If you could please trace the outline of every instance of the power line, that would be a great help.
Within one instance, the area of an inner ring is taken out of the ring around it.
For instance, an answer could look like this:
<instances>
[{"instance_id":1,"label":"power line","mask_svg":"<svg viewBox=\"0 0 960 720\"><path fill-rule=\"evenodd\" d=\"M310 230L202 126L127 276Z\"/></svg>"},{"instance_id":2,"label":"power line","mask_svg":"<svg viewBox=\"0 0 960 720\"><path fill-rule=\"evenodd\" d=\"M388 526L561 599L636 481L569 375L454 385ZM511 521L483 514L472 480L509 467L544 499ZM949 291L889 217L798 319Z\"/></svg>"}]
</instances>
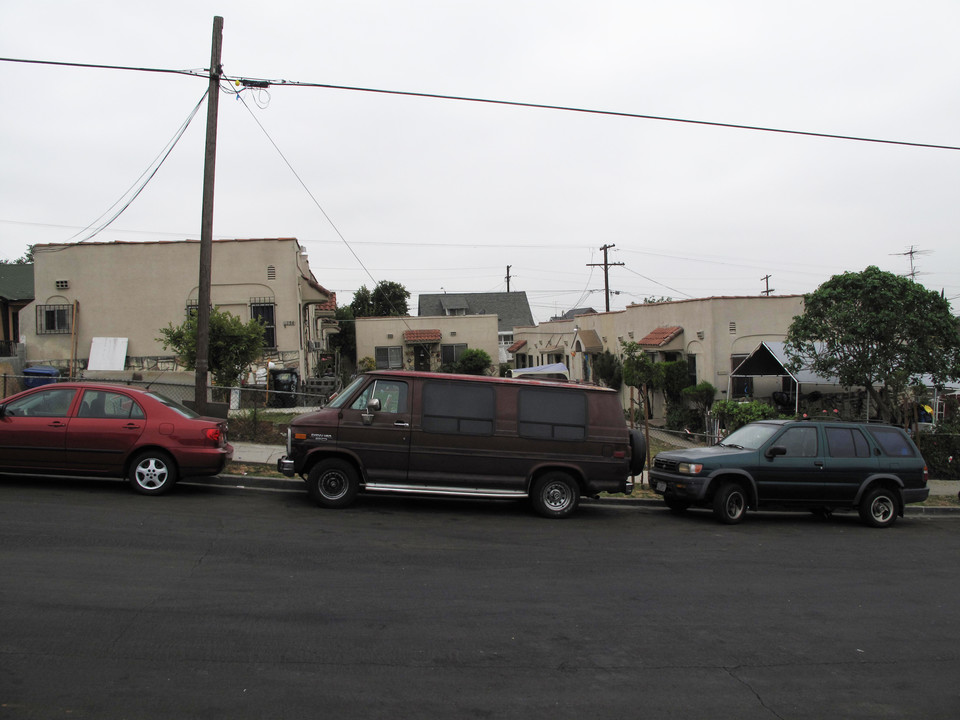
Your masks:
<instances>
[{"instance_id":1,"label":"power line","mask_svg":"<svg viewBox=\"0 0 960 720\"><path fill-rule=\"evenodd\" d=\"M819 138L933 149L960 151L960 146L956 146L856 136L712 121L568 106L465 96L341 85L327 83L249 78L235 78L243 87L264 90L271 86L303 87L440 100L475 103L618 117L762 132ZM0 57L0 62L9 62L82 68L104 69L185 75L209 79L209 70L183 70L83 63L73 63Z\"/></svg>"}]
</instances>

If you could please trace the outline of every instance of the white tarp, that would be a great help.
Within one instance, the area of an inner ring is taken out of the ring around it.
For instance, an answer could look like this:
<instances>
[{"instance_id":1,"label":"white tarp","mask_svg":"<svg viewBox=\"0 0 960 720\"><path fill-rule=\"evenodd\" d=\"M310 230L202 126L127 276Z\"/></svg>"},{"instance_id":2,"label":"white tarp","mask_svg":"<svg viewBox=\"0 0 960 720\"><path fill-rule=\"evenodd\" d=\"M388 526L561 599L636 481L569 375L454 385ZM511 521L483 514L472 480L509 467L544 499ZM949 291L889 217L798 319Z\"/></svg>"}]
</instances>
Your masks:
<instances>
[{"instance_id":1,"label":"white tarp","mask_svg":"<svg viewBox=\"0 0 960 720\"><path fill-rule=\"evenodd\" d=\"M94 337L91 342L91 347L88 364L88 371L124 371L128 342L128 338L104 337Z\"/></svg>"}]
</instances>

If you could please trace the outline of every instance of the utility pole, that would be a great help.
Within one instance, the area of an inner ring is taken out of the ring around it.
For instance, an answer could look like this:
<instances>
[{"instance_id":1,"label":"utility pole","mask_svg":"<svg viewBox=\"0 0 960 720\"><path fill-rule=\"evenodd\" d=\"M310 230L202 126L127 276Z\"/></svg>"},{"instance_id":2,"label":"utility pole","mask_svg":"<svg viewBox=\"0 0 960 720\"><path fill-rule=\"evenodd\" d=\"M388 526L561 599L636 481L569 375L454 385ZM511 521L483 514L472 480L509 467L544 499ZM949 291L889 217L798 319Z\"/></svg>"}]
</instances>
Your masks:
<instances>
[{"instance_id":1,"label":"utility pole","mask_svg":"<svg viewBox=\"0 0 960 720\"><path fill-rule=\"evenodd\" d=\"M766 286L765 290L761 292L761 294L769 297L770 294L776 290L770 288L769 281L772 276L768 274L760 279L765 282Z\"/></svg>"},{"instance_id":2,"label":"utility pole","mask_svg":"<svg viewBox=\"0 0 960 720\"><path fill-rule=\"evenodd\" d=\"M588 267L597 267L602 266L604 270L605 308L608 313L610 310L610 296L608 271L610 266L623 266L624 262L609 263L607 254L608 250L615 247L614 243L609 245L605 245L600 248L604 254L604 258L603 263L597 263L587 264Z\"/></svg>"},{"instance_id":3,"label":"utility pole","mask_svg":"<svg viewBox=\"0 0 960 720\"><path fill-rule=\"evenodd\" d=\"M195 396L195 411L202 415L207 413L207 388L211 299L212 253L214 190L219 87L222 72L221 59L223 18L215 15L213 26L209 87L207 100L208 105L203 186L199 269Z\"/></svg>"},{"instance_id":4,"label":"utility pole","mask_svg":"<svg viewBox=\"0 0 960 720\"><path fill-rule=\"evenodd\" d=\"M507 264L506 269L507 274L506 277L506 290L508 294L510 291L510 282L511 278L510 271L512 266Z\"/></svg>"}]
</instances>

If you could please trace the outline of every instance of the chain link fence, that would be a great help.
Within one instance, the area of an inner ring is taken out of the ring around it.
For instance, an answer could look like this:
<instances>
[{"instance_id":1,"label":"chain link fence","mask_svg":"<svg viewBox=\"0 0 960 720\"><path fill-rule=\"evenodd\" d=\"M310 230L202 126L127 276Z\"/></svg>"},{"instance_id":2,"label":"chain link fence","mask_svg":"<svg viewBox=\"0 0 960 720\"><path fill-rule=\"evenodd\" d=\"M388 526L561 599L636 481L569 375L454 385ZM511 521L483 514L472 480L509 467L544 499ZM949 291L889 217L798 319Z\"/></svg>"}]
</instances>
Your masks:
<instances>
[{"instance_id":1,"label":"chain link fence","mask_svg":"<svg viewBox=\"0 0 960 720\"><path fill-rule=\"evenodd\" d=\"M250 386L230 388L210 387L206 399L216 414L233 413L256 409L284 409L291 412L308 411L324 406L340 387L339 381L331 380L327 382L309 382L295 390L282 390L261 386ZM185 405L191 406L195 398L195 386L191 384L171 383L159 381L117 380L106 380L90 378L78 378L73 381L137 387L150 390ZM29 388L51 383L66 381L63 377L45 377L3 374L0 380L0 397L5 398Z\"/></svg>"}]
</instances>

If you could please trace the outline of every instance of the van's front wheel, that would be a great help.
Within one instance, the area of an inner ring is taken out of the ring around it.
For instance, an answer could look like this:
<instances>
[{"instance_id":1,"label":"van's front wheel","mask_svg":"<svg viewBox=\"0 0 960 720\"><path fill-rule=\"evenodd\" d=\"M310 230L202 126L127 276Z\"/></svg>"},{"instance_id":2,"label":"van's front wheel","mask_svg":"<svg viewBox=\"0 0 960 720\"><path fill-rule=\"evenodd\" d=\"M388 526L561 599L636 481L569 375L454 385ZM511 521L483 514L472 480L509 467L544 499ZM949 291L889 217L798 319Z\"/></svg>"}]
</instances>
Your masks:
<instances>
[{"instance_id":1,"label":"van's front wheel","mask_svg":"<svg viewBox=\"0 0 960 720\"><path fill-rule=\"evenodd\" d=\"M551 472L544 475L534 482L530 496L533 509L543 517L557 519L566 517L573 513L578 505L580 497L580 490L576 481L568 474L561 472Z\"/></svg>"},{"instance_id":2,"label":"van's front wheel","mask_svg":"<svg viewBox=\"0 0 960 720\"><path fill-rule=\"evenodd\" d=\"M332 458L318 462L311 470L306 480L310 496L321 506L328 508L341 508L349 506L354 501L359 489L359 481L357 473L353 466L348 462L337 458Z\"/></svg>"}]
</instances>

